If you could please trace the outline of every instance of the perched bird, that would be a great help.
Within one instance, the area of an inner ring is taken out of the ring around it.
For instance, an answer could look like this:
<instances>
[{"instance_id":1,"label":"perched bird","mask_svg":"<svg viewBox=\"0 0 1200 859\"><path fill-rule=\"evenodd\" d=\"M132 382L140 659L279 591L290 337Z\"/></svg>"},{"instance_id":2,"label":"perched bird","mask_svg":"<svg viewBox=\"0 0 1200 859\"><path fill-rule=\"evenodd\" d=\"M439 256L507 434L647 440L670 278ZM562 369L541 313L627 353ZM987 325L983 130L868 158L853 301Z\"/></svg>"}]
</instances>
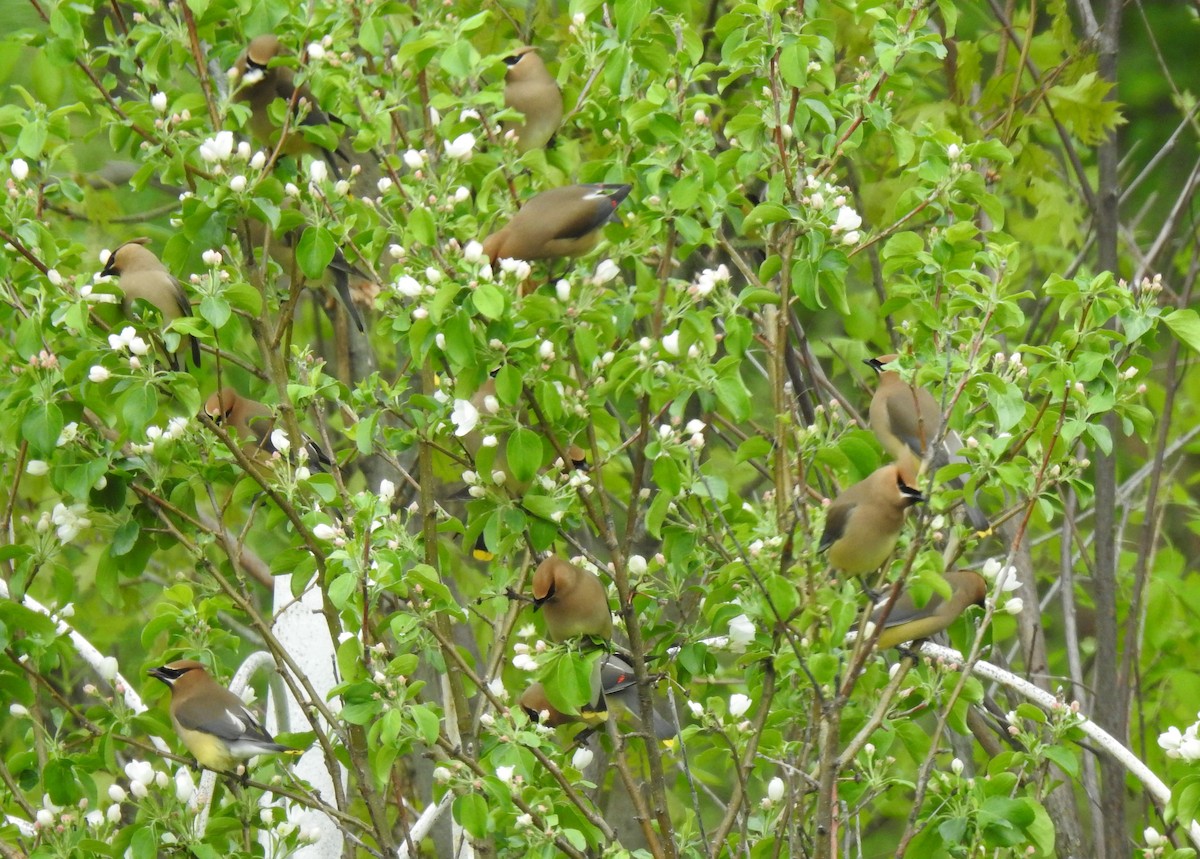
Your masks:
<instances>
[{"instance_id":1,"label":"perched bird","mask_svg":"<svg viewBox=\"0 0 1200 859\"><path fill-rule=\"evenodd\" d=\"M897 464L889 464L878 469L869 476L841 492L828 507L825 527L817 550L827 552L830 565L847 576L860 576L878 570L895 548L907 508L926 499L913 485L915 477Z\"/></svg>"},{"instance_id":2,"label":"perched bird","mask_svg":"<svg viewBox=\"0 0 1200 859\"><path fill-rule=\"evenodd\" d=\"M170 716L175 729L183 743L202 766L214 771L233 772L241 761L260 754L283 753L299 755L301 751L277 743L247 708L239 697L215 682L201 663L193 660L180 660L150 670L148 674L164 682L171 690Z\"/></svg>"},{"instance_id":3,"label":"perched bird","mask_svg":"<svg viewBox=\"0 0 1200 859\"><path fill-rule=\"evenodd\" d=\"M265 145L273 146L278 142L279 128L271 120L267 109L278 98L290 105L297 90L293 68L271 64L272 60L283 55L284 50L278 38L272 34L263 34L252 39L236 65L242 85L235 93L234 100L247 104L251 110L249 126L252 134ZM343 161L350 161L347 153L338 145L331 150L310 142L294 127L298 116L292 115L290 132L280 152L294 156L305 154L320 155L325 159L334 175L340 177L340 171L335 156ZM329 125L330 119L339 120L320 110L308 86L302 84L299 88L299 99L306 103L307 111L298 121L301 126L314 126ZM299 114L298 102L295 113Z\"/></svg>"},{"instance_id":4,"label":"perched bird","mask_svg":"<svg viewBox=\"0 0 1200 859\"><path fill-rule=\"evenodd\" d=\"M245 444L243 450L253 459L266 459L278 451L272 437L278 417L268 406L242 396L233 388L227 386L212 394L205 403L204 412L216 423L237 434ZM325 470L334 462L327 452L313 439L304 434L302 441L308 453L308 461L316 470Z\"/></svg>"},{"instance_id":5,"label":"perched bird","mask_svg":"<svg viewBox=\"0 0 1200 859\"><path fill-rule=\"evenodd\" d=\"M965 570L945 572L944 577L949 584L952 592L948 601L939 593L933 592L926 603L918 608L907 588L900 594L884 622L884 627L877 640L877 648L887 648L906 642L930 637L948 627L971 605L983 605L988 590L986 581L976 572ZM872 622L877 623L885 604L881 603L875 607L871 617Z\"/></svg>"},{"instance_id":6,"label":"perched bird","mask_svg":"<svg viewBox=\"0 0 1200 859\"><path fill-rule=\"evenodd\" d=\"M542 683L534 682L520 695L519 704L530 719L554 728L576 722L582 722L592 728L599 727L611 713L620 716L627 713L634 721L640 722L640 707L634 670L625 657L613 652L604 656L593 673L592 682L593 695L590 701L579 708L579 715L565 714L551 704ZM656 737L661 740L671 739L676 732L669 722L656 711L652 715L652 726Z\"/></svg>"},{"instance_id":7,"label":"perched bird","mask_svg":"<svg viewBox=\"0 0 1200 859\"><path fill-rule=\"evenodd\" d=\"M516 135L518 151L522 153L545 146L557 130L563 115L563 103L562 94L556 81L549 73L535 48L527 46L518 49L504 60L507 66L504 98L506 107L519 111L524 117L523 122L506 121L503 126L504 133L511 131Z\"/></svg>"},{"instance_id":8,"label":"perched bird","mask_svg":"<svg viewBox=\"0 0 1200 859\"><path fill-rule=\"evenodd\" d=\"M334 255L325 272L326 281L331 282L352 322L361 333L365 330L363 319L353 301L350 289L350 278L354 277L363 280L370 280L369 275L349 263L340 248L335 248ZM300 230L291 230L272 236L268 247L269 254L281 267L285 273L292 274L295 248L300 238ZM250 245L261 248L267 241L266 226L260 221L249 219L247 223Z\"/></svg>"},{"instance_id":9,"label":"perched bird","mask_svg":"<svg viewBox=\"0 0 1200 859\"><path fill-rule=\"evenodd\" d=\"M166 323L192 314L189 302L180 282L166 268L153 252L144 247L149 242L149 238L137 238L118 246L108 258L100 275L118 277L123 295L122 307L126 316L130 316L133 302L137 300L145 301L157 309ZM200 344L194 336L189 336L193 364L200 367ZM170 358L172 369L179 369L174 355Z\"/></svg>"},{"instance_id":10,"label":"perched bird","mask_svg":"<svg viewBox=\"0 0 1200 859\"><path fill-rule=\"evenodd\" d=\"M529 261L560 257L577 257L586 254L598 244L602 227L614 216L616 209L629 193L632 185L589 184L559 187L538 194L527 201L503 228L487 237L483 243L483 253L494 262L506 258Z\"/></svg>"},{"instance_id":11,"label":"perched bird","mask_svg":"<svg viewBox=\"0 0 1200 859\"><path fill-rule=\"evenodd\" d=\"M931 392L905 382L897 372L885 368L897 358L894 354L864 360L878 374L879 384L869 406L869 425L882 446L897 462L915 470L920 468L931 445L938 441L931 457L934 471L947 464L967 461L958 453L964 445L957 433L950 431L939 441L942 424L942 411ZM966 516L977 531L987 531L990 526L982 511L973 504L965 503ZM960 476L950 483L960 490L964 485Z\"/></svg>"},{"instance_id":12,"label":"perched bird","mask_svg":"<svg viewBox=\"0 0 1200 859\"><path fill-rule=\"evenodd\" d=\"M606 589L598 576L552 554L540 563L535 571L532 585L534 608L543 610L548 636L556 642L584 636L607 641L612 637L612 621Z\"/></svg>"}]
</instances>

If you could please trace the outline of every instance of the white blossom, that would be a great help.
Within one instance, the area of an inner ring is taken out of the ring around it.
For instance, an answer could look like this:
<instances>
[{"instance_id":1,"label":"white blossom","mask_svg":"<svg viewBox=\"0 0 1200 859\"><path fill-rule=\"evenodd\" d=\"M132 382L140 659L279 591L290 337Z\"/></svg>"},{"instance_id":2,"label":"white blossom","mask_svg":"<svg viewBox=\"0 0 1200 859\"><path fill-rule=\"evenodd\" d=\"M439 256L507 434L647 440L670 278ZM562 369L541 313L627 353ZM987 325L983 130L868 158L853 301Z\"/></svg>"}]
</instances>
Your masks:
<instances>
[{"instance_id":1,"label":"white blossom","mask_svg":"<svg viewBox=\"0 0 1200 859\"><path fill-rule=\"evenodd\" d=\"M260 150L255 152L249 162L250 167L255 170L262 170L265 166L267 157L265 151Z\"/></svg>"},{"instance_id":2,"label":"white blossom","mask_svg":"<svg viewBox=\"0 0 1200 859\"><path fill-rule=\"evenodd\" d=\"M575 752L572 757L571 762L572 767L579 771L583 771L592 763L594 756L593 751L585 746L580 746Z\"/></svg>"},{"instance_id":3,"label":"white blossom","mask_svg":"<svg viewBox=\"0 0 1200 859\"><path fill-rule=\"evenodd\" d=\"M309 166L309 177L312 182L318 184L325 182L328 177L328 166L324 160L318 159L314 159Z\"/></svg>"},{"instance_id":4,"label":"white blossom","mask_svg":"<svg viewBox=\"0 0 1200 859\"><path fill-rule=\"evenodd\" d=\"M393 186L393 180L389 177L385 176L380 178L377 182L377 188L380 194L387 193Z\"/></svg>"},{"instance_id":5,"label":"white blossom","mask_svg":"<svg viewBox=\"0 0 1200 859\"><path fill-rule=\"evenodd\" d=\"M735 718L739 718L747 712L752 704L752 699L748 696L740 693L736 693L730 696L728 707L729 715Z\"/></svg>"},{"instance_id":6,"label":"white blossom","mask_svg":"<svg viewBox=\"0 0 1200 859\"><path fill-rule=\"evenodd\" d=\"M418 170L424 167L426 163L427 155L424 150L409 149L404 153L403 158L404 163L412 170Z\"/></svg>"},{"instance_id":7,"label":"white blossom","mask_svg":"<svg viewBox=\"0 0 1200 859\"><path fill-rule=\"evenodd\" d=\"M230 180L229 185L232 191L239 193L245 191L247 184L247 180L245 176L240 174L233 176Z\"/></svg>"},{"instance_id":8,"label":"white blossom","mask_svg":"<svg viewBox=\"0 0 1200 859\"><path fill-rule=\"evenodd\" d=\"M105 817L109 823L115 824L121 821L122 813L120 805L115 803L115 804L109 806L105 813Z\"/></svg>"},{"instance_id":9,"label":"white blossom","mask_svg":"<svg viewBox=\"0 0 1200 859\"><path fill-rule=\"evenodd\" d=\"M51 284L55 286L62 286L64 281L60 273L54 268L47 269L46 275Z\"/></svg>"},{"instance_id":10,"label":"white blossom","mask_svg":"<svg viewBox=\"0 0 1200 859\"><path fill-rule=\"evenodd\" d=\"M519 653L512 658L512 665L519 670L530 672L537 670L539 664L527 653Z\"/></svg>"},{"instance_id":11,"label":"white blossom","mask_svg":"<svg viewBox=\"0 0 1200 859\"><path fill-rule=\"evenodd\" d=\"M862 218L854 209L843 205L838 210L832 231L836 233L858 230L862 223Z\"/></svg>"},{"instance_id":12,"label":"white blossom","mask_svg":"<svg viewBox=\"0 0 1200 859\"><path fill-rule=\"evenodd\" d=\"M14 179L19 182L23 182L27 178L29 171L28 163L23 159L17 158L12 161L10 168L10 172Z\"/></svg>"},{"instance_id":13,"label":"white blossom","mask_svg":"<svg viewBox=\"0 0 1200 859\"><path fill-rule=\"evenodd\" d=\"M68 507L61 503L56 504L51 513L51 521L56 527L56 533L60 541L65 543L71 541L85 528L91 526L91 521L82 515L88 509L82 504L75 504Z\"/></svg>"},{"instance_id":14,"label":"white blossom","mask_svg":"<svg viewBox=\"0 0 1200 859\"><path fill-rule=\"evenodd\" d=\"M610 259L606 258L598 263L592 279L596 285L602 285L615 279L620 273L619 267Z\"/></svg>"},{"instance_id":15,"label":"white blossom","mask_svg":"<svg viewBox=\"0 0 1200 859\"><path fill-rule=\"evenodd\" d=\"M183 803L189 802L195 793L196 787L191 775L186 767L180 766L175 773L175 791L177 800Z\"/></svg>"},{"instance_id":16,"label":"white blossom","mask_svg":"<svg viewBox=\"0 0 1200 859\"><path fill-rule=\"evenodd\" d=\"M35 818L38 825L44 828L52 826L54 824L55 820L53 813L46 809L39 809L36 813Z\"/></svg>"},{"instance_id":17,"label":"white blossom","mask_svg":"<svg viewBox=\"0 0 1200 859\"><path fill-rule=\"evenodd\" d=\"M785 784L782 778L776 776L771 779L767 788L767 795L772 803L777 803L783 798L785 791Z\"/></svg>"},{"instance_id":18,"label":"white blossom","mask_svg":"<svg viewBox=\"0 0 1200 859\"><path fill-rule=\"evenodd\" d=\"M512 780L515 768L512 766L500 766L496 768L496 777L502 782L506 784L510 784Z\"/></svg>"},{"instance_id":19,"label":"white blossom","mask_svg":"<svg viewBox=\"0 0 1200 859\"><path fill-rule=\"evenodd\" d=\"M500 407L499 399L494 395L489 394L484 397L483 404L484 408L488 413L493 415L498 414Z\"/></svg>"},{"instance_id":20,"label":"white blossom","mask_svg":"<svg viewBox=\"0 0 1200 859\"><path fill-rule=\"evenodd\" d=\"M468 160L471 156L476 143L476 139L474 135L468 132L458 136L452 141L444 141L444 147L447 157L457 160Z\"/></svg>"},{"instance_id":21,"label":"white blossom","mask_svg":"<svg viewBox=\"0 0 1200 859\"><path fill-rule=\"evenodd\" d=\"M482 258L482 244L475 240L470 240L463 250L463 256L466 261L474 264L479 262Z\"/></svg>"},{"instance_id":22,"label":"white blossom","mask_svg":"<svg viewBox=\"0 0 1200 859\"><path fill-rule=\"evenodd\" d=\"M1148 847L1153 848L1164 846L1166 843L1166 838L1162 835L1153 827L1148 827L1144 830L1143 837Z\"/></svg>"},{"instance_id":23,"label":"white blossom","mask_svg":"<svg viewBox=\"0 0 1200 859\"><path fill-rule=\"evenodd\" d=\"M48 473L49 469L48 463L42 460L36 459L30 459L26 466L26 472L32 476L43 476Z\"/></svg>"},{"instance_id":24,"label":"white blossom","mask_svg":"<svg viewBox=\"0 0 1200 859\"><path fill-rule=\"evenodd\" d=\"M126 764L124 768L124 773L130 780L131 784L137 784L148 785L154 781L155 774L153 767L148 761L140 760L133 760Z\"/></svg>"},{"instance_id":25,"label":"white blossom","mask_svg":"<svg viewBox=\"0 0 1200 859\"><path fill-rule=\"evenodd\" d=\"M127 793L119 784L113 783L108 789L108 797L115 803L119 803L125 801L127 798Z\"/></svg>"},{"instance_id":26,"label":"white blossom","mask_svg":"<svg viewBox=\"0 0 1200 859\"><path fill-rule=\"evenodd\" d=\"M319 60L324 58L326 53L324 47L318 42L312 42L307 46L306 50L309 57L313 59Z\"/></svg>"},{"instance_id":27,"label":"white blossom","mask_svg":"<svg viewBox=\"0 0 1200 859\"><path fill-rule=\"evenodd\" d=\"M10 715L15 718L21 718L29 715L28 709L24 706L18 703L13 703L9 708Z\"/></svg>"},{"instance_id":28,"label":"white blossom","mask_svg":"<svg viewBox=\"0 0 1200 859\"><path fill-rule=\"evenodd\" d=\"M237 144L236 151L236 156L239 160L248 161L252 152L250 144L246 141L241 141Z\"/></svg>"},{"instance_id":29,"label":"white blossom","mask_svg":"<svg viewBox=\"0 0 1200 859\"><path fill-rule=\"evenodd\" d=\"M216 163L228 160L234 151L234 137L232 131L221 131L213 138L209 138L202 142L199 152L202 159L209 163Z\"/></svg>"},{"instance_id":30,"label":"white blossom","mask_svg":"<svg viewBox=\"0 0 1200 859\"><path fill-rule=\"evenodd\" d=\"M398 292L407 297L413 298L422 294L423 288L417 280L408 275L402 275L396 282L395 287Z\"/></svg>"},{"instance_id":31,"label":"white blossom","mask_svg":"<svg viewBox=\"0 0 1200 859\"><path fill-rule=\"evenodd\" d=\"M638 554L634 554L629 557L627 563L628 572L636 576L642 576L647 572L648 566L646 559L642 556Z\"/></svg>"},{"instance_id":32,"label":"white blossom","mask_svg":"<svg viewBox=\"0 0 1200 859\"><path fill-rule=\"evenodd\" d=\"M395 496L396 488L394 482L388 479L382 479L378 489L378 496L381 502L385 504L390 503Z\"/></svg>"},{"instance_id":33,"label":"white blossom","mask_svg":"<svg viewBox=\"0 0 1200 859\"><path fill-rule=\"evenodd\" d=\"M676 330L662 337L662 347L670 356L678 356L680 353L680 332Z\"/></svg>"},{"instance_id":34,"label":"white blossom","mask_svg":"<svg viewBox=\"0 0 1200 859\"><path fill-rule=\"evenodd\" d=\"M697 701L688 699L686 703L693 716L700 719L705 713L703 704Z\"/></svg>"},{"instance_id":35,"label":"white blossom","mask_svg":"<svg viewBox=\"0 0 1200 859\"><path fill-rule=\"evenodd\" d=\"M479 412L469 400L455 399L450 421L455 425L455 436L462 437L473 431L479 421Z\"/></svg>"},{"instance_id":36,"label":"white blossom","mask_svg":"<svg viewBox=\"0 0 1200 859\"><path fill-rule=\"evenodd\" d=\"M150 350L149 344L139 336L135 336L129 341L128 346L129 351L134 355L139 356L146 355Z\"/></svg>"},{"instance_id":37,"label":"white blossom","mask_svg":"<svg viewBox=\"0 0 1200 859\"><path fill-rule=\"evenodd\" d=\"M214 249L208 249L203 252L202 259L205 264L211 267L217 267L221 265L222 260L222 256L220 252Z\"/></svg>"},{"instance_id":38,"label":"white blossom","mask_svg":"<svg viewBox=\"0 0 1200 859\"><path fill-rule=\"evenodd\" d=\"M168 101L166 93L161 91L154 94L151 99L151 104L155 111L159 113L165 113L168 106Z\"/></svg>"},{"instance_id":39,"label":"white blossom","mask_svg":"<svg viewBox=\"0 0 1200 859\"><path fill-rule=\"evenodd\" d=\"M331 525L326 523L320 523L313 527L313 534L315 538L324 541L331 541L337 537L339 533L338 529Z\"/></svg>"},{"instance_id":40,"label":"white blossom","mask_svg":"<svg viewBox=\"0 0 1200 859\"><path fill-rule=\"evenodd\" d=\"M555 288L556 294L559 301L565 303L569 301L571 293L570 290L570 284L566 279L561 279L556 282Z\"/></svg>"},{"instance_id":41,"label":"white blossom","mask_svg":"<svg viewBox=\"0 0 1200 859\"><path fill-rule=\"evenodd\" d=\"M756 634L756 629L752 621L743 613L729 620L728 628L729 648L735 652L744 652L747 646L753 641Z\"/></svg>"},{"instance_id":42,"label":"white blossom","mask_svg":"<svg viewBox=\"0 0 1200 859\"><path fill-rule=\"evenodd\" d=\"M539 346L539 355L543 360L548 361L553 360L555 356L554 344L549 340L543 340Z\"/></svg>"},{"instance_id":43,"label":"white blossom","mask_svg":"<svg viewBox=\"0 0 1200 859\"><path fill-rule=\"evenodd\" d=\"M947 155L950 161L957 160L961 154L961 147L957 144L950 144L947 148Z\"/></svg>"},{"instance_id":44,"label":"white blossom","mask_svg":"<svg viewBox=\"0 0 1200 859\"><path fill-rule=\"evenodd\" d=\"M102 659L96 670L100 677L107 681L111 682L116 679L119 669L119 665L118 661L115 657L109 656Z\"/></svg>"}]
</instances>

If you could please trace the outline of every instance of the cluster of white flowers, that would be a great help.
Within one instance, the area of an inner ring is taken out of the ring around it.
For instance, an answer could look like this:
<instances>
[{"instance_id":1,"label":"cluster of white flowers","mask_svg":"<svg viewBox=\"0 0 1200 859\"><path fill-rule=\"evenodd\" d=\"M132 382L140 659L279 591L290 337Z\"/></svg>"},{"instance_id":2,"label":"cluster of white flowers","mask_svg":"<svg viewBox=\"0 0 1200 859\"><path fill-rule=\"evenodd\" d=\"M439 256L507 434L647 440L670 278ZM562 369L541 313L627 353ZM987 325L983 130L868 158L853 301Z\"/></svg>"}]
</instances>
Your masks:
<instances>
[{"instance_id":1,"label":"cluster of white flowers","mask_svg":"<svg viewBox=\"0 0 1200 859\"><path fill-rule=\"evenodd\" d=\"M234 134L230 131L219 131L215 137L206 139L201 143L199 151L201 159L210 164L218 164L229 160L233 155L235 148Z\"/></svg>"},{"instance_id":2,"label":"cluster of white flowers","mask_svg":"<svg viewBox=\"0 0 1200 859\"><path fill-rule=\"evenodd\" d=\"M659 441L665 443L681 442L695 450L701 450L705 444L704 432L707 426L704 422L698 419L692 419L684 426L682 434L673 426L669 424L663 424L658 427L657 433Z\"/></svg>"},{"instance_id":3,"label":"cluster of white flowers","mask_svg":"<svg viewBox=\"0 0 1200 859\"><path fill-rule=\"evenodd\" d=\"M189 423L188 418L181 416L176 416L171 418L165 428L154 425L148 426L145 432L147 441L143 444L131 443L130 447L133 452L139 455L145 455L153 452L158 444L162 442L170 442L178 439L186 432Z\"/></svg>"},{"instance_id":4,"label":"cluster of white flowers","mask_svg":"<svg viewBox=\"0 0 1200 859\"><path fill-rule=\"evenodd\" d=\"M705 269L698 275L694 284L690 287L689 292L698 297L704 297L710 294L719 286L727 285L731 279L731 274L726 265L721 264L715 269Z\"/></svg>"},{"instance_id":5,"label":"cluster of white flowers","mask_svg":"<svg viewBox=\"0 0 1200 859\"><path fill-rule=\"evenodd\" d=\"M58 502L51 512L43 512L36 526L37 533L46 533L51 527L55 528L56 534L61 543L71 542L81 532L93 524L84 514L88 511L86 505L79 503L68 506Z\"/></svg>"},{"instance_id":6,"label":"cluster of white flowers","mask_svg":"<svg viewBox=\"0 0 1200 859\"><path fill-rule=\"evenodd\" d=\"M984 563L981 573L985 579L992 583L992 596L989 598L1005 612L1014 615L1019 614L1023 609L1023 600L1018 597L1006 598L1006 595L1020 588L1022 584L1017 577L1017 572L1015 566L1005 566L997 559L991 558Z\"/></svg>"},{"instance_id":7,"label":"cluster of white flowers","mask_svg":"<svg viewBox=\"0 0 1200 859\"><path fill-rule=\"evenodd\" d=\"M854 209L847 204L847 199L842 190L810 174L806 179L806 188L810 193L802 199L803 203L815 209L824 210L828 201L832 203L834 210L834 222L831 228L831 233L836 236L840 234L842 244L851 245L858 243L861 237L860 229L862 224L862 218Z\"/></svg>"},{"instance_id":8,"label":"cluster of white flowers","mask_svg":"<svg viewBox=\"0 0 1200 859\"><path fill-rule=\"evenodd\" d=\"M532 656L530 645L520 642L514 645L514 656L512 661L513 666L519 670L529 672L537 671L538 665L538 661Z\"/></svg>"},{"instance_id":9,"label":"cluster of white flowers","mask_svg":"<svg viewBox=\"0 0 1200 859\"><path fill-rule=\"evenodd\" d=\"M1016 379L1025 377L1028 373L1028 368L1024 366L1021 352L1015 352L1007 356L1002 352L998 352L992 358L993 370L1000 375L1007 375Z\"/></svg>"},{"instance_id":10,"label":"cluster of white flowers","mask_svg":"<svg viewBox=\"0 0 1200 859\"><path fill-rule=\"evenodd\" d=\"M1159 746L1164 749L1168 758L1181 759L1190 762L1200 760L1200 721L1186 728L1182 733L1178 728L1173 726L1159 736L1157 741Z\"/></svg>"}]
</instances>

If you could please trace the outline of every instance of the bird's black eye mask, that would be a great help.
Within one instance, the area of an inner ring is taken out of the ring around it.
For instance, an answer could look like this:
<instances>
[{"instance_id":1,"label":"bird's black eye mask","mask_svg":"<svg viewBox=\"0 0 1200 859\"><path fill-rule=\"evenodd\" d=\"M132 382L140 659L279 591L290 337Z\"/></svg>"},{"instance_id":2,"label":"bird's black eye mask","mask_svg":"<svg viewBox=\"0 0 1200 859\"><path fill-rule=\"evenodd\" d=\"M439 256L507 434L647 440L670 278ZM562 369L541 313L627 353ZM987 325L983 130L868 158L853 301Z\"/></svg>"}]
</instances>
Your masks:
<instances>
[{"instance_id":1,"label":"bird's black eye mask","mask_svg":"<svg viewBox=\"0 0 1200 859\"><path fill-rule=\"evenodd\" d=\"M544 596L540 598L535 598L533 602L535 610L539 609L544 603L551 600L555 596L556 590L556 586L554 582L551 582L550 586Z\"/></svg>"}]
</instances>

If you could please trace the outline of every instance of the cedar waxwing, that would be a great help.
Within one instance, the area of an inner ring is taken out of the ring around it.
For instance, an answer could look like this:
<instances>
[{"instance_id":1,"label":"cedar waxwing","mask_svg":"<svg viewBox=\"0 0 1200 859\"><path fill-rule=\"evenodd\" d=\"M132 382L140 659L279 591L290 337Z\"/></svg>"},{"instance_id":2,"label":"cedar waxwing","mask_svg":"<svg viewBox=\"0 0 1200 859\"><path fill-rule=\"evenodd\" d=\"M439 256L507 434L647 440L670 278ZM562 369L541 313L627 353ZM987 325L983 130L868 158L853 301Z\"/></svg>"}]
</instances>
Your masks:
<instances>
[{"instance_id":1,"label":"cedar waxwing","mask_svg":"<svg viewBox=\"0 0 1200 859\"><path fill-rule=\"evenodd\" d=\"M278 417L268 406L241 396L233 387L225 387L208 397L203 410L216 423L224 427L227 432L233 431L245 442L244 449L251 458L267 458L278 451L271 437ZM305 435L302 440L308 453L308 463L316 470L324 470L333 464L332 458L317 442Z\"/></svg>"},{"instance_id":2,"label":"cedar waxwing","mask_svg":"<svg viewBox=\"0 0 1200 859\"><path fill-rule=\"evenodd\" d=\"M370 280L369 276L348 262L339 246L325 272L326 277L333 285L352 322L360 332L365 331L363 319L353 301L350 289L350 278L354 277L363 280ZM285 273L290 275L293 271L294 248L300 237L300 230L293 230L279 235L273 235L269 247L270 256L279 264ZM261 248L266 241L266 226L260 221L250 219L248 235L252 246Z\"/></svg>"},{"instance_id":3,"label":"cedar waxwing","mask_svg":"<svg viewBox=\"0 0 1200 859\"><path fill-rule=\"evenodd\" d=\"M916 479L898 464L889 464L878 469L869 476L841 492L828 507L825 527L817 551L827 551L830 565L847 576L859 576L877 571L895 548L908 507L925 500L924 496L909 484Z\"/></svg>"},{"instance_id":4,"label":"cedar waxwing","mask_svg":"<svg viewBox=\"0 0 1200 859\"><path fill-rule=\"evenodd\" d=\"M506 258L530 261L564 256L575 257L586 254L598 244L602 227L614 216L616 208L630 192L632 185L589 184L567 186L548 190L529 199L503 228L487 237L483 243L483 252L494 263Z\"/></svg>"},{"instance_id":5,"label":"cedar waxwing","mask_svg":"<svg viewBox=\"0 0 1200 859\"><path fill-rule=\"evenodd\" d=\"M243 85L235 93L235 100L249 105L251 112L249 126L252 133L262 144L274 146L278 139L279 128L271 121L268 108L278 98L290 105L296 90L294 70L286 66L270 65L272 60L283 55L284 50L278 38L272 34L265 34L254 38L236 64ZM288 137L281 149L281 153L296 156L306 153L323 156L335 176L340 177L340 171L334 155L348 162L350 157L339 147L331 151L308 141L295 127L296 119L293 115ZM302 126L328 125L331 117L320 109L308 87L301 84L299 98L307 104L307 111L299 121Z\"/></svg>"},{"instance_id":6,"label":"cedar waxwing","mask_svg":"<svg viewBox=\"0 0 1200 859\"><path fill-rule=\"evenodd\" d=\"M937 440L942 426L942 412L936 400L927 390L906 383L898 373L884 368L897 358L894 354L864 360L878 374L879 383L869 408L869 424L881 445L898 463L909 463L912 469L919 468L931 443ZM957 433L949 431L933 453L932 466L935 470L949 463L966 461L958 453L964 445ZM986 517L978 507L964 502L967 519L976 530L986 532L990 526ZM960 489L965 485L959 476L950 484Z\"/></svg>"},{"instance_id":7,"label":"cedar waxwing","mask_svg":"<svg viewBox=\"0 0 1200 859\"><path fill-rule=\"evenodd\" d=\"M598 576L552 554L539 564L534 574L532 586L534 609L543 609L547 632L551 639L558 642L584 636L606 641L611 639L613 626L606 589Z\"/></svg>"},{"instance_id":8,"label":"cedar waxwing","mask_svg":"<svg viewBox=\"0 0 1200 859\"><path fill-rule=\"evenodd\" d=\"M247 708L239 697L215 682L201 663L193 660L180 660L150 670L148 674L164 682L171 690L170 716L175 729L183 743L200 764L207 769L224 772L235 772L238 762L261 754L279 753L298 754L302 752L277 743Z\"/></svg>"},{"instance_id":9,"label":"cedar waxwing","mask_svg":"<svg viewBox=\"0 0 1200 859\"><path fill-rule=\"evenodd\" d=\"M192 314L190 304L181 284L166 268L153 252L143 246L149 243L149 238L137 238L123 244L111 252L101 273L102 276L117 276L123 295L122 306L125 316L129 316L134 300L143 300L158 309L164 323ZM189 336L193 361L196 367L200 366L200 344L194 336ZM172 369L179 369L175 356L170 355Z\"/></svg>"},{"instance_id":10,"label":"cedar waxwing","mask_svg":"<svg viewBox=\"0 0 1200 859\"><path fill-rule=\"evenodd\" d=\"M525 117L523 122L506 121L502 130L507 134L510 130L516 134L518 151L522 153L546 146L556 131L563 117L563 98L557 83L549 73L534 47L521 47L503 61L508 65L504 97L506 107L519 111Z\"/></svg>"},{"instance_id":11,"label":"cedar waxwing","mask_svg":"<svg viewBox=\"0 0 1200 859\"><path fill-rule=\"evenodd\" d=\"M519 704L531 720L554 728L579 721L593 728L603 723L611 712L619 716L626 713L639 722L640 708L634 669L622 655L614 653L603 656L592 679L592 688L596 691L591 701L580 707L579 715L568 715L556 709L549 701L542 683L534 682L520 695ZM652 715L654 735L660 740L671 739L676 732L669 722L656 711Z\"/></svg>"},{"instance_id":12,"label":"cedar waxwing","mask_svg":"<svg viewBox=\"0 0 1200 859\"><path fill-rule=\"evenodd\" d=\"M930 637L948 627L971 605L982 605L988 592L987 582L974 571L960 570L945 573L944 577L951 587L951 597L947 602L939 592L933 592L924 606L917 608L907 587L898 597L884 623L884 627L877 640L877 647L881 649L892 647L902 643ZM879 603L871 615L872 622L877 622L883 608L883 603Z\"/></svg>"}]
</instances>

